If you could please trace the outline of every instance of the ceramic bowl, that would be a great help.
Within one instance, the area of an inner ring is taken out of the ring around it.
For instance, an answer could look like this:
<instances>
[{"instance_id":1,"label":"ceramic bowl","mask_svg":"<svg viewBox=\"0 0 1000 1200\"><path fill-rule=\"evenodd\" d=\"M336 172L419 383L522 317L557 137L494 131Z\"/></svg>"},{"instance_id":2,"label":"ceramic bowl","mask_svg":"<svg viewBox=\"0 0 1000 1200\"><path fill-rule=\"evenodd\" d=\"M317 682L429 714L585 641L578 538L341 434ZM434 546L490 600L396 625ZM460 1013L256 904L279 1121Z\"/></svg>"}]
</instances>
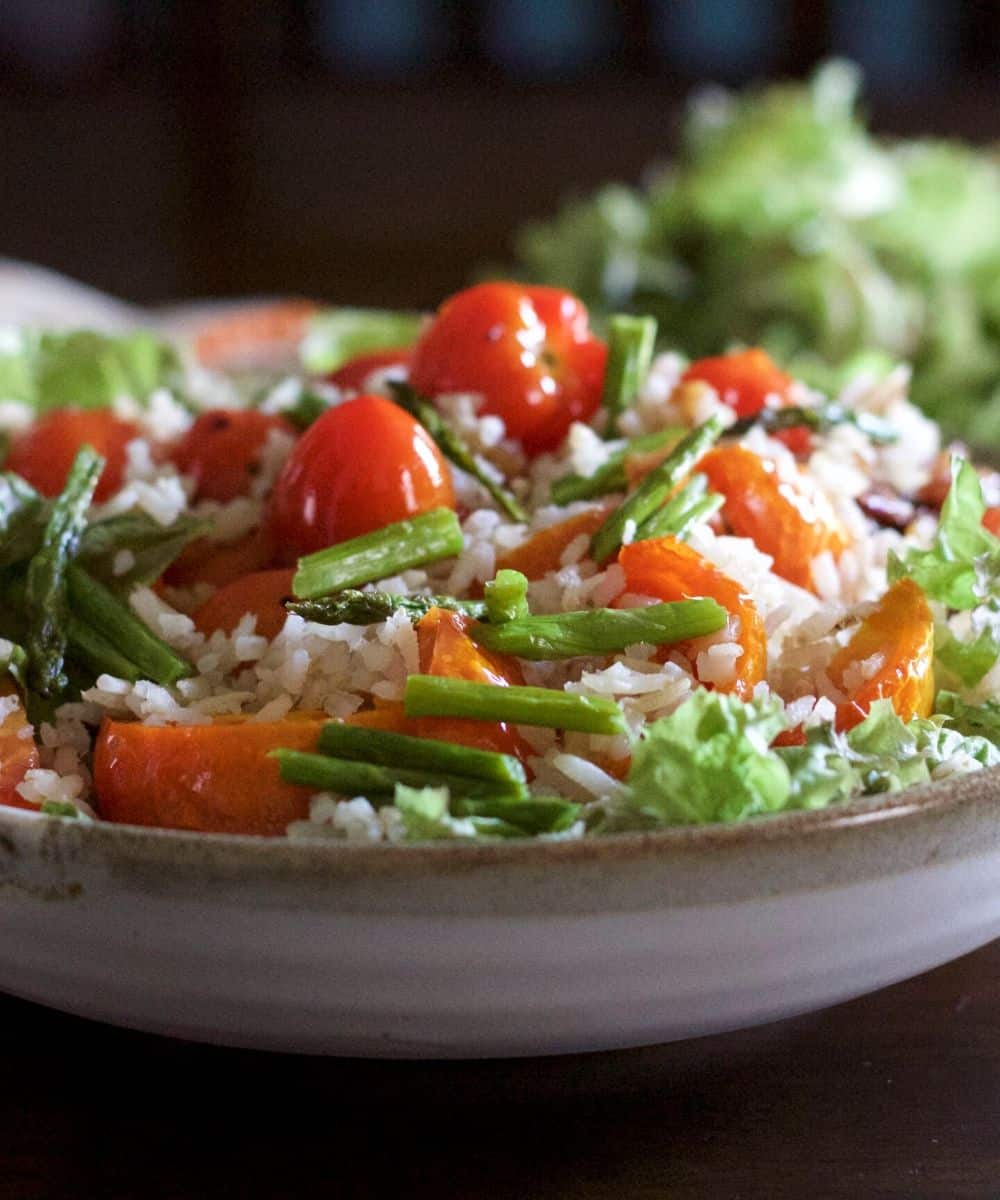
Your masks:
<instances>
[{"instance_id":1,"label":"ceramic bowl","mask_svg":"<svg viewBox=\"0 0 1000 1200\"><path fill-rule=\"evenodd\" d=\"M791 814L732 826L692 828L579 842L361 847L186 834L53 820L11 810L0 814L0 988L57 1008L130 1027L225 1044L314 1053L422 1058L545 1054L632 1046L738 1028L830 1005L931 968L1000 936L1000 773L999 769L823 812Z\"/></svg>"}]
</instances>

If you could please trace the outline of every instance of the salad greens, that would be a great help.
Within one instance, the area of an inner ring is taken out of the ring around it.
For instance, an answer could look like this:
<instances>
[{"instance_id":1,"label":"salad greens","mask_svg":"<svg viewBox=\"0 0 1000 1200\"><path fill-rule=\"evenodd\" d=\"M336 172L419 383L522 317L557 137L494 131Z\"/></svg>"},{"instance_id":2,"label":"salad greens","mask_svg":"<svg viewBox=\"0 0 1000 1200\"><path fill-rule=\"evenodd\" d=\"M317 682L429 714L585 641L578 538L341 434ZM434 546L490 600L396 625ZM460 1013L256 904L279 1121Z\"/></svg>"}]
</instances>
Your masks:
<instances>
[{"instance_id":1,"label":"salad greens","mask_svg":"<svg viewBox=\"0 0 1000 1200\"><path fill-rule=\"evenodd\" d=\"M876 140L856 112L860 73L850 64L836 60L820 68L809 83L784 84L733 95L717 89L697 96L687 116L676 161L639 190L613 184L566 205L553 220L527 225L515 238L516 272L524 279L567 287L603 316L621 310L652 314L659 322L661 343L700 357L736 341L763 345L796 376L832 393L855 368L904 358L915 366L912 397L947 428L983 445L1000 443L1000 168L991 154L960 144L929 140Z\"/></svg>"},{"instance_id":2,"label":"salad greens","mask_svg":"<svg viewBox=\"0 0 1000 1200\"><path fill-rule=\"evenodd\" d=\"M943 707L955 714L954 725L946 715L902 722L888 699L875 702L865 720L844 735L825 725L809 732L805 745L773 748L771 743L787 724L779 704L771 699L744 702L730 695L699 690L670 716L650 724L634 749L627 796L616 799L608 811L619 826L633 816L649 825L670 825L735 820L791 809L820 809L855 795L893 792L931 779L933 772L958 756L966 756L984 768L1000 764L1000 751L994 739L1000 729L1000 708L993 704L985 711L946 698Z\"/></svg>"},{"instance_id":3,"label":"salad greens","mask_svg":"<svg viewBox=\"0 0 1000 1200\"><path fill-rule=\"evenodd\" d=\"M322 311L313 317L300 349L303 364L309 372L320 375L332 372L354 357L372 352L408 346L416 340L424 319L420 313L366 308L339 308Z\"/></svg>"},{"instance_id":4,"label":"salad greens","mask_svg":"<svg viewBox=\"0 0 1000 1200\"><path fill-rule=\"evenodd\" d=\"M23 329L5 332L0 348L0 400L26 403L39 415L61 407L94 408L108 407L117 397L128 396L142 403L159 387L175 385L180 375L180 362L175 349L145 330L115 337L88 330L61 332Z\"/></svg>"}]
</instances>

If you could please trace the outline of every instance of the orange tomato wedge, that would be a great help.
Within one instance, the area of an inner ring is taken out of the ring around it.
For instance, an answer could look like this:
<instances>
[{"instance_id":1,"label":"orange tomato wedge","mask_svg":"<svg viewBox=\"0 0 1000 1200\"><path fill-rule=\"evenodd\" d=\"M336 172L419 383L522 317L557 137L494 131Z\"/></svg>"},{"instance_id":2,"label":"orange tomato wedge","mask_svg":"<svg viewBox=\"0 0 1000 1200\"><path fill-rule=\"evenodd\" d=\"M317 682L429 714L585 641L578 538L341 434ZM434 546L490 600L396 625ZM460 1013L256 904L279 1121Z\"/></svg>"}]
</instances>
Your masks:
<instances>
[{"instance_id":1,"label":"orange tomato wedge","mask_svg":"<svg viewBox=\"0 0 1000 1200\"><path fill-rule=\"evenodd\" d=\"M214 368L231 368L265 366L294 355L312 317L319 309L314 302L302 299L292 299L259 306L244 307L225 313L210 321L197 333L194 343L195 352L199 361L206 366Z\"/></svg>"},{"instance_id":2,"label":"orange tomato wedge","mask_svg":"<svg viewBox=\"0 0 1000 1200\"><path fill-rule=\"evenodd\" d=\"M520 571L530 580L541 579L546 573L560 569L561 556L572 542L582 535L592 536L605 520L609 509L603 506L582 510L565 520L542 529L518 546L497 557L496 569L511 569Z\"/></svg>"},{"instance_id":3,"label":"orange tomato wedge","mask_svg":"<svg viewBox=\"0 0 1000 1200\"><path fill-rule=\"evenodd\" d=\"M849 642L835 653L828 667L828 674L835 685L850 697L837 708L836 729L849 730L862 721L876 699L890 699L899 717L906 722L916 716L928 716L933 710L935 691L933 666L934 646L933 617L923 592L912 580L902 579L891 587L861 624ZM847 679L850 667L869 664L868 678L853 689Z\"/></svg>"},{"instance_id":4,"label":"orange tomato wedge","mask_svg":"<svg viewBox=\"0 0 1000 1200\"><path fill-rule=\"evenodd\" d=\"M759 550L774 558L773 571L795 584L813 590L812 562L821 552L830 551L836 559L850 542L847 533L824 495L779 476L775 466L742 446L719 446L707 453L698 464L697 471L706 475L712 489L724 497L723 518L736 535L751 538Z\"/></svg>"},{"instance_id":5,"label":"orange tomato wedge","mask_svg":"<svg viewBox=\"0 0 1000 1200\"><path fill-rule=\"evenodd\" d=\"M93 772L98 809L102 817L113 822L206 832L282 836L290 822L307 817L310 789L284 782L268 752L282 747L303 751L314 751L322 725L330 719L323 713L298 713L274 722L255 722L245 717L219 717L207 725L157 726L106 719L99 732L94 751Z\"/></svg>"},{"instance_id":6,"label":"orange tomato wedge","mask_svg":"<svg viewBox=\"0 0 1000 1200\"><path fill-rule=\"evenodd\" d=\"M219 543L200 538L188 545L177 559L165 572L164 579L171 586L190 587L198 583L206 583L221 588L250 574L262 571L273 565L275 558L275 544L273 535L267 527L262 526L236 541L229 543Z\"/></svg>"},{"instance_id":7,"label":"orange tomato wedge","mask_svg":"<svg viewBox=\"0 0 1000 1200\"><path fill-rule=\"evenodd\" d=\"M523 684L523 676L515 658L481 649L466 632L472 619L460 614L433 607L420 621L417 628L422 673L504 686ZM460 718L426 717L411 720L412 728L403 731L426 737L514 755L523 760L532 751L514 727L503 722L495 723Z\"/></svg>"},{"instance_id":8,"label":"orange tomato wedge","mask_svg":"<svg viewBox=\"0 0 1000 1200\"><path fill-rule=\"evenodd\" d=\"M22 704L18 701L17 706L11 709L0 723L0 805L33 810L37 807L23 799L16 790L28 771L40 767L39 751L34 739L33 730ZM0 688L0 695L6 697L14 694L13 685L5 683Z\"/></svg>"},{"instance_id":9,"label":"orange tomato wedge","mask_svg":"<svg viewBox=\"0 0 1000 1200\"><path fill-rule=\"evenodd\" d=\"M252 613L256 616L256 633L271 640L282 630L287 614L283 601L292 595L293 568L285 568L252 573L241 577L222 587L194 612L193 619L197 629L207 636L219 629L230 634L245 614Z\"/></svg>"},{"instance_id":10,"label":"orange tomato wedge","mask_svg":"<svg viewBox=\"0 0 1000 1200\"><path fill-rule=\"evenodd\" d=\"M733 679L718 689L732 692L745 699L750 697L756 684L765 678L767 653L766 634L762 620L752 600L742 587L685 543L670 536L631 543L620 551L619 562L625 572L627 592L669 602L690 598L706 597L714 599L730 614L729 629L731 636L742 648L742 654L736 659ZM675 648L695 662L701 638L663 649L661 653L664 658Z\"/></svg>"}]
</instances>

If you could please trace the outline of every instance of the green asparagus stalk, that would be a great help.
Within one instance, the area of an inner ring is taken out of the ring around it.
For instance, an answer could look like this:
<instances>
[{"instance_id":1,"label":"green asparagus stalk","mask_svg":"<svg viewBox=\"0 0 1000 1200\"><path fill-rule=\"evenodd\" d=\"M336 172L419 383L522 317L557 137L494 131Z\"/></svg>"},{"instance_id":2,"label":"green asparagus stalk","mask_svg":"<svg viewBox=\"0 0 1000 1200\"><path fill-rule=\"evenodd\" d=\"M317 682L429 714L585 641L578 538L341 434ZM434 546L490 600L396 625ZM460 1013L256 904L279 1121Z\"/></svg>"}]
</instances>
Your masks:
<instances>
[{"instance_id":1,"label":"green asparagus stalk","mask_svg":"<svg viewBox=\"0 0 1000 1200\"><path fill-rule=\"evenodd\" d=\"M691 471L724 430L719 416L713 416L684 439L663 463L653 470L621 505L610 513L591 541L591 556L601 565L618 552L630 521L637 530L664 502L678 485Z\"/></svg>"},{"instance_id":2,"label":"green asparagus stalk","mask_svg":"<svg viewBox=\"0 0 1000 1200\"><path fill-rule=\"evenodd\" d=\"M148 629L118 596L92 578L76 564L71 564L67 572L69 602L74 616L116 647L120 655L136 665L142 677L167 686L195 673L192 665Z\"/></svg>"},{"instance_id":3,"label":"green asparagus stalk","mask_svg":"<svg viewBox=\"0 0 1000 1200\"><path fill-rule=\"evenodd\" d=\"M463 535L455 513L449 509L441 508L413 518L393 523L375 531L340 543L300 559L291 585L297 599L311 600L393 575L405 570L456 555L463 549Z\"/></svg>"},{"instance_id":4,"label":"green asparagus stalk","mask_svg":"<svg viewBox=\"0 0 1000 1200\"><path fill-rule=\"evenodd\" d=\"M716 493L709 493L707 479L703 475L695 474L680 490L641 524L635 534L633 541L640 541L669 535L684 540L694 527L711 517L724 504L724 499Z\"/></svg>"},{"instance_id":5,"label":"green asparagus stalk","mask_svg":"<svg viewBox=\"0 0 1000 1200\"><path fill-rule=\"evenodd\" d=\"M544 833L562 832L574 823L580 812L580 805L560 798L534 797L513 801L508 798L474 799L458 797L451 801L450 809L452 816L502 822L507 828L477 826L481 831L499 836L532 836Z\"/></svg>"},{"instance_id":6,"label":"green asparagus stalk","mask_svg":"<svg viewBox=\"0 0 1000 1200\"><path fill-rule=\"evenodd\" d=\"M497 782L525 783L525 773L522 764L514 756L467 747L451 743L351 725L340 722L332 722L323 727L318 746L321 753L339 758L385 766L397 766L403 762L410 769Z\"/></svg>"},{"instance_id":7,"label":"green asparagus stalk","mask_svg":"<svg viewBox=\"0 0 1000 1200\"><path fill-rule=\"evenodd\" d=\"M734 423L726 433L740 437L758 424L769 434L797 427L804 427L820 434L826 433L837 426L847 424L854 425L874 443L889 444L898 441L899 432L891 423L871 413L852 410L833 401L820 407L813 408L796 406L777 408L762 408L755 414Z\"/></svg>"},{"instance_id":8,"label":"green asparagus stalk","mask_svg":"<svg viewBox=\"0 0 1000 1200\"><path fill-rule=\"evenodd\" d=\"M527 597L528 580L521 572L509 569L501 569L492 581L487 582L484 589L487 621L498 624L529 616Z\"/></svg>"},{"instance_id":9,"label":"green asparagus stalk","mask_svg":"<svg viewBox=\"0 0 1000 1200\"><path fill-rule=\"evenodd\" d=\"M406 383L395 382L390 384L394 401L417 419L430 435L446 458L478 481L506 514L516 521L527 521L527 513L509 488L495 476L494 469L473 452L458 432L445 421L432 403L419 395Z\"/></svg>"},{"instance_id":10,"label":"green asparagus stalk","mask_svg":"<svg viewBox=\"0 0 1000 1200\"><path fill-rule=\"evenodd\" d=\"M91 672L95 679L104 673L135 683L143 676L138 667L109 640L86 622L71 614L68 623L68 652L74 661Z\"/></svg>"},{"instance_id":11,"label":"green asparagus stalk","mask_svg":"<svg viewBox=\"0 0 1000 1200\"><path fill-rule=\"evenodd\" d=\"M634 403L642 383L648 373L656 341L657 321L654 317L619 314L611 317L609 324L608 354L602 400L607 415L604 436L609 439L617 436L618 424L621 414Z\"/></svg>"},{"instance_id":12,"label":"green asparagus stalk","mask_svg":"<svg viewBox=\"0 0 1000 1200\"><path fill-rule=\"evenodd\" d=\"M404 611L415 624L432 608L437 607L462 613L479 620L487 619L486 602L478 600L461 600L446 596L408 596L378 591L362 591L354 589L345 589L332 596L302 601L295 600L285 601L287 610L308 620L327 625L341 624L368 625L382 622L400 610Z\"/></svg>"},{"instance_id":13,"label":"green asparagus stalk","mask_svg":"<svg viewBox=\"0 0 1000 1200\"><path fill-rule=\"evenodd\" d=\"M625 461L629 456L652 452L680 441L685 435L684 429L668 428L643 435L631 440L609 457L607 461L590 476L570 474L557 479L551 486L550 495L554 503L564 505L574 501L596 498L612 493L626 491L628 483Z\"/></svg>"},{"instance_id":14,"label":"green asparagus stalk","mask_svg":"<svg viewBox=\"0 0 1000 1200\"><path fill-rule=\"evenodd\" d=\"M584 696L538 687L501 686L435 676L413 675L407 680L404 701L406 715L463 717L493 722L500 721L609 735L627 733L627 726L621 708L611 699Z\"/></svg>"},{"instance_id":15,"label":"green asparagus stalk","mask_svg":"<svg viewBox=\"0 0 1000 1200\"><path fill-rule=\"evenodd\" d=\"M29 660L29 678L32 688L44 697L52 697L66 690L68 680L64 669L69 611L67 588L68 569L77 552L86 522L87 512L105 462L90 446L83 446L76 456L63 491L52 505L40 547L29 562L25 590L25 603L29 626L25 647Z\"/></svg>"},{"instance_id":16,"label":"green asparagus stalk","mask_svg":"<svg viewBox=\"0 0 1000 1200\"><path fill-rule=\"evenodd\" d=\"M665 645L716 632L726 624L726 611L714 601L706 598L688 600L629 609L596 609L526 617L495 625L477 625L470 630L474 639L488 649L530 660L552 660L615 653L641 643Z\"/></svg>"},{"instance_id":17,"label":"green asparagus stalk","mask_svg":"<svg viewBox=\"0 0 1000 1200\"><path fill-rule=\"evenodd\" d=\"M506 797L511 800L527 799L528 793L525 784L513 781L483 779L404 767L394 767L284 749L277 749L269 754L278 761L281 777L289 782L346 796L363 795L374 802L378 798L392 798L398 783L414 788L433 787L447 787L452 796L479 799Z\"/></svg>"}]
</instances>

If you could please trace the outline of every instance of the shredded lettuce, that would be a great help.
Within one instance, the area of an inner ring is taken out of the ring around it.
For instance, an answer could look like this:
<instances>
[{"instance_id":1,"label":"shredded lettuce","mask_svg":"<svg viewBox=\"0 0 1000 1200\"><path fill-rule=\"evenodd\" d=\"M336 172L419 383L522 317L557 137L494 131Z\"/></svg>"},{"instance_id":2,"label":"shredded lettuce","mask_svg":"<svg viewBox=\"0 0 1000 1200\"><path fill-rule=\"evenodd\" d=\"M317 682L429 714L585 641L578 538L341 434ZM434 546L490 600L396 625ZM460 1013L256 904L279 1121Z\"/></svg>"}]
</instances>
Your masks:
<instances>
[{"instance_id":1,"label":"shredded lettuce","mask_svg":"<svg viewBox=\"0 0 1000 1200\"><path fill-rule=\"evenodd\" d=\"M325 374L336 369L354 357L371 352L408 346L417 339L423 320L422 314L403 311L359 308L337 308L318 313L311 321L300 350L303 365L312 373Z\"/></svg>"},{"instance_id":2,"label":"shredded lettuce","mask_svg":"<svg viewBox=\"0 0 1000 1200\"><path fill-rule=\"evenodd\" d=\"M736 94L713 90L697 96L689 111L676 160L639 190L612 185L568 204L552 220L525 226L516 237L514 273L533 281L565 285L581 295L598 317L622 310L651 314L659 319L662 342L694 356L710 354L734 340L762 345L816 386L836 388L859 355L872 351L914 363L913 397L947 428L981 444L1000 444L1000 164L990 152L943 141L889 141L873 137L856 111L860 74L848 63L830 62L806 84L782 84Z\"/></svg>"},{"instance_id":3,"label":"shredded lettuce","mask_svg":"<svg viewBox=\"0 0 1000 1200\"><path fill-rule=\"evenodd\" d=\"M87 330L69 332L18 330L5 340L0 351L0 400L27 404L39 414L62 407L97 408L109 406L117 397L128 396L142 403L159 387L176 384L181 369L176 351L149 332L140 331L120 336L110 336Z\"/></svg>"},{"instance_id":4,"label":"shredded lettuce","mask_svg":"<svg viewBox=\"0 0 1000 1200\"><path fill-rule=\"evenodd\" d=\"M634 749L628 783L631 790L631 805L637 814L665 825L737 820L782 809L787 804L791 788L789 769L781 758L769 750L769 745L786 724L780 704L772 699L745 703L733 696L701 689L669 716L649 724Z\"/></svg>"},{"instance_id":5,"label":"shredded lettuce","mask_svg":"<svg viewBox=\"0 0 1000 1200\"><path fill-rule=\"evenodd\" d=\"M995 746L1000 747L1000 701L988 700L978 704L967 703L953 692L943 691L938 694L936 705L937 710L948 718L952 729L964 736L986 739Z\"/></svg>"}]
</instances>

